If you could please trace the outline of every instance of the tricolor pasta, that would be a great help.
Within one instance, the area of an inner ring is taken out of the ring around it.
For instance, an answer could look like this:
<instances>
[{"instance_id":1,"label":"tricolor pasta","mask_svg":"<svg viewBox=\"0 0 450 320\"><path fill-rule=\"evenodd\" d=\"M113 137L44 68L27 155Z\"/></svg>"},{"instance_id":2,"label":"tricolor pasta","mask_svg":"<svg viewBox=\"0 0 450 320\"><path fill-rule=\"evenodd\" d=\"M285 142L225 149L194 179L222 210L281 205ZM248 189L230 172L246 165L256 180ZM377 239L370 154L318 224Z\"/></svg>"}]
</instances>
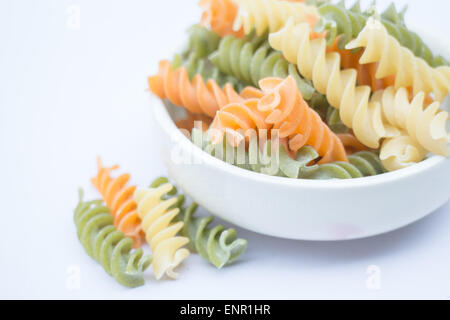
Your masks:
<instances>
[{"instance_id":1,"label":"tricolor pasta","mask_svg":"<svg viewBox=\"0 0 450 320\"><path fill-rule=\"evenodd\" d=\"M398 11L393 4L379 14L374 5L364 12L358 1L348 10L343 2L334 4L327 0L201 0L202 14L199 22L188 29L186 44L171 60L160 60L157 72L148 78L148 89L164 102L185 137L176 132L185 143L191 141L195 152L204 152L239 168L231 168L232 173L255 177L254 184L261 180L260 174L273 176L271 180L283 183L282 179L327 180L322 182L298 182L304 186L327 184L337 188L347 188L347 183L328 180L361 179L362 186L367 180L377 184L378 178L371 177L411 167L433 155L450 157L449 113L441 107L450 91L450 68L446 59L432 52L419 36L407 28L404 17L406 10ZM213 224L213 215L196 214L197 202L186 204L185 197L167 178L156 178L149 187L131 184L129 173L114 175L119 166L105 167L99 158L97 164L97 174L90 180L103 199L85 202L81 188L74 218L78 237L88 255L98 262L119 283L130 288L144 285L144 271L151 265L156 279L178 278L177 270L181 264L189 265L190 252L197 253L209 264L220 269L236 261L247 250L247 241L238 237L235 229ZM192 190L193 197L203 197L198 191Z\"/></svg>"},{"instance_id":2,"label":"tricolor pasta","mask_svg":"<svg viewBox=\"0 0 450 320\"><path fill-rule=\"evenodd\" d=\"M329 44L337 40L342 50L348 42L357 37L365 26L369 17L374 16L374 11L370 8L364 12L361 9L359 0L349 9L345 8L343 1L336 4L328 3L324 4L317 9L321 18L315 29L319 32L326 32ZM408 29L404 22L404 18L406 7L401 12L397 11L394 4L391 4L386 10L379 15L379 19L390 35L397 39L401 45L408 48L418 57L422 58L433 67L435 67L448 64L443 57L434 55L429 48L418 35Z\"/></svg>"},{"instance_id":3,"label":"tricolor pasta","mask_svg":"<svg viewBox=\"0 0 450 320\"><path fill-rule=\"evenodd\" d=\"M304 77L313 81L314 86L320 93L325 94L331 105L340 110L340 115L343 123L354 131L357 138L365 145L372 148L379 148L380 139L388 136L389 132L381 118L381 107L375 103L369 103L371 89L367 86L358 86L356 82L357 72L353 69L340 70L340 55L335 52L326 53L326 41L322 38L310 40L310 27L306 24L295 25L293 20L289 20L281 31L269 35L269 41L272 47L281 51L288 61L297 65L300 72Z\"/></svg>"},{"instance_id":4,"label":"tricolor pasta","mask_svg":"<svg viewBox=\"0 0 450 320\"><path fill-rule=\"evenodd\" d=\"M162 61L157 75L148 78L152 93L188 111L187 117L176 124L181 128L193 131L195 120L202 120L201 128L212 137L207 151L215 146L220 150L228 145L236 147L242 143L247 151L252 145L251 137L267 134L267 138L277 137L291 161L310 148L318 155L304 169L302 175L288 174L297 178L332 178L358 177L398 170L422 161L431 153L446 156L450 155L450 135L447 130L448 112L441 109L442 100L450 91L450 68L444 58L432 52L422 39L406 27L405 18L406 9L398 11L392 4L379 14L374 5L363 12L358 1L348 10L342 2L334 4L329 1L226 0L202 0L200 4L204 10L200 26L192 27L187 48L173 63ZM260 164L238 164L243 168L266 174L287 175L281 171ZM376 170L367 169L367 159ZM268 90L270 78L277 79ZM376 155L377 162L369 155Z\"/></svg>"},{"instance_id":5,"label":"tricolor pasta","mask_svg":"<svg viewBox=\"0 0 450 320\"><path fill-rule=\"evenodd\" d=\"M198 252L201 256L219 269L235 261L238 257L242 255L246 249L247 245L247 241L243 239L237 239L237 232L233 229L226 229L221 225L217 225L211 228L210 225L214 220L213 216L201 217L194 216L198 206L195 202L186 207L183 206L184 196L179 196L180 201L176 205L180 207L180 212L178 216L178 220L184 223L181 234L190 240L188 247L194 252ZM168 179L163 177L154 180L151 185L152 188L157 188L165 184L169 183ZM175 194L177 189L173 189Z\"/></svg>"},{"instance_id":6,"label":"tricolor pasta","mask_svg":"<svg viewBox=\"0 0 450 320\"><path fill-rule=\"evenodd\" d=\"M315 92L314 88L304 79L299 74L294 65L288 63L279 52L274 52L270 47L266 41L262 42L258 41L247 41L231 36L226 36L221 41L218 49L209 58L213 64L223 72L236 78L249 85L256 86L261 79L269 77L276 77L285 78L289 75L295 78L298 87L305 99L310 100Z\"/></svg>"},{"instance_id":7,"label":"tricolor pasta","mask_svg":"<svg viewBox=\"0 0 450 320\"><path fill-rule=\"evenodd\" d=\"M225 139L223 148L234 148L232 160L226 159L229 163L244 169L268 175L286 177L296 179L310 179L317 180L340 179L348 179L359 178L381 174L387 171L376 153L368 151L361 151L354 153L348 157L348 161L338 161L325 164L315 164L320 156L314 148L310 146L304 146L297 152L294 158L286 151L287 147L286 143L282 141L278 146L272 145L270 141L265 142L263 146L259 145L256 140L251 140L249 149L242 155L241 160L246 159L240 163L239 156L239 150L245 150L230 144ZM226 155L225 150L215 147L212 142L207 139L208 135L195 129L194 128L192 138L194 143L198 141L202 141L204 143L197 145L207 152L223 161ZM199 137L203 135L205 139Z\"/></svg>"}]
</instances>

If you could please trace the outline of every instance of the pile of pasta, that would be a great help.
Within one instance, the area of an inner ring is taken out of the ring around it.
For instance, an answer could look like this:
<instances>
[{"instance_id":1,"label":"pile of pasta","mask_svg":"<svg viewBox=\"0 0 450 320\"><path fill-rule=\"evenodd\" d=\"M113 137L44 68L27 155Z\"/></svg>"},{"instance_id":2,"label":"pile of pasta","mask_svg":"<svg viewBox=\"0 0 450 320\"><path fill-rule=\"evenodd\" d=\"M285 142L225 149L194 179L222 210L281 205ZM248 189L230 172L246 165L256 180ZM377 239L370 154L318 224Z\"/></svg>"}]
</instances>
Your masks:
<instances>
[{"instance_id":1,"label":"pile of pasta","mask_svg":"<svg viewBox=\"0 0 450 320\"><path fill-rule=\"evenodd\" d=\"M109 274L119 283L128 287L136 287L145 284L144 272L151 264L156 279L161 279L165 276L174 279L179 276L174 270L193 252L197 252L206 260L219 269L233 262L246 250L247 240L239 239L234 229L218 225L211 227L213 216L196 216L197 204L185 205L185 196L178 193L176 188L164 177L155 179L149 188L140 188L129 183L130 175L126 173L113 177L112 172L118 169L118 166L104 167L99 158L97 175L91 179L92 184L102 196L101 200L83 201L83 191L79 190L79 202L73 214L79 239L89 256L100 263L105 270ZM145 255L142 246L146 241L151 249L151 255Z\"/></svg>"},{"instance_id":2,"label":"pile of pasta","mask_svg":"<svg viewBox=\"0 0 450 320\"><path fill-rule=\"evenodd\" d=\"M398 11L393 4L380 14L374 7L362 11L359 1L348 9L343 1L336 4L328 1L238 0L200 0L203 11L200 22L189 29L187 47L171 60L160 61L158 73L148 79L150 91L168 103L186 109L186 118L177 122L179 128L188 130L192 136L207 130L209 141L200 143L201 148L211 150L210 145L228 144L234 147L244 142L246 153L251 149L250 132L277 132L280 141L275 151L280 154L280 165L272 170L265 164L255 163L241 167L262 173L305 179L341 179L365 177L408 167L422 161L430 154L450 156L450 135L447 131L448 114L441 106L450 89L450 67L443 57L435 55L418 35L408 29L404 21L405 10ZM274 148L266 143L261 143L254 148L261 150ZM195 128L194 121L200 121L202 126Z\"/></svg>"}]
</instances>

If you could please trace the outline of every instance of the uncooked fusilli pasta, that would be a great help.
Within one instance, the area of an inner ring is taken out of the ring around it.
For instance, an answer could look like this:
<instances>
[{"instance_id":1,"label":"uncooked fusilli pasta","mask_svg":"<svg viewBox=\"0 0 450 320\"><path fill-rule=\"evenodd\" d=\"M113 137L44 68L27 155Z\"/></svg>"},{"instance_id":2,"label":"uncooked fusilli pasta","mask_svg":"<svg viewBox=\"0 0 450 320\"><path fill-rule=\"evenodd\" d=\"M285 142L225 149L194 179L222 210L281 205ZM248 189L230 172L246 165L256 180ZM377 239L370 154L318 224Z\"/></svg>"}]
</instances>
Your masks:
<instances>
[{"instance_id":1,"label":"uncooked fusilli pasta","mask_svg":"<svg viewBox=\"0 0 450 320\"><path fill-rule=\"evenodd\" d=\"M243 37L243 30L241 29L233 30L233 24L236 17L238 9L237 6L233 0L201 0L200 5L204 10L201 21L202 25L210 27L212 30L221 36L229 35L230 34L239 37Z\"/></svg>"},{"instance_id":2,"label":"uncooked fusilli pasta","mask_svg":"<svg viewBox=\"0 0 450 320\"><path fill-rule=\"evenodd\" d=\"M311 84L300 76L294 65L288 63L279 52L273 52L267 42L263 42L259 45L254 45L254 41L246 41L242 39L231 36L226 36L221 41L218 50L213 53L210 57L211 62L224 73L231 75L249 85L256 86L261 79L268 77L274 77L285 78L289 75L294 77L303 96L307 100L311 99L315 91Z\"/></svg>"},{"instance_id":3,"label":"uncooked fusilli pasta","mask_svg":"<svg viewBox=\"0 0 450 320\"><path fill-rule=\"evenodd\" d=\"M389 138L384 140L380 151L380 158L385 168L389 171L393 171L405 168L415 164L424 160L427 154L426 150L419 145L419 144L406 134L402 134L393 138Z\"/></svg>"},{"instance_id":4,"label":"uncooked fusilli pasta","mask_svg":"<svg viewBox=\"0 0 450 320\"><path fill-rule=\"evenodd\" d=\"M316 27L316 31L321 32L327 31L328 44L332 43L338 38L339 48L343 49L348 42L357 37L366 24L369 17L374 15L374 11L372 8L363 13L358 0L351 9L346 9L343 2L336 4L327 3L319 7L318 11L321 17L320 22ZM417 57L421 57L433 67L448 64L442 56L434 56L429 48L417 34L407 29L404 23L404 9L401 13L397 11L393 3L379 16L380 21L385 27L391 36L395 38L404 46L410 49Z\"/></svg>"},{"instance_id":5,"label":"uncooked fusilli pasta","mask_svg":"<svg viewBox=\"0 0 450 320\"><path fill-rule=\"evenodd\" d=\"M446 75L450 67L444 66L437 68L433 68L427 64L425 60L414 56L411 50L401 45L398 40L391 36L381 22L373 18L369 18L363 30L359 33L358 37L346 45L347 49L365 48L360 60L360 64L373 63L378 63L376 78L381 79L390 76L395 76L395 85L396 89L403 87L407 88L412 87L414 95L422 91L427 94L432 93L438 101L442 101L450 91L450 80Z\"/></svg>"},{"instance_id":6,"label":"uncooked fusilli pasta","mask_svg":"<svg viewBox=\"0 0 450 320\"><path fill-rule=\"evenodd\" d=\"M183 227L184 223L180 222L170 223L176 218L180 211L178 207L173 207L177 202L177 198L164 199L162 198L172 191L173 186L167 183L156 188L144 189L137 189L134 194L134 200L138 203L137 211L142 221L142 227L145 233L146 239L153 253L153 266L154 274L157 279L161 279L165 273L168 277L176 279L179 275L173 270L179 265L190 255L189 250L182 247L188 243L190 239L176 235Z\"/></svg>"},{"instance_id":7,"label":"uncooked fusilli pasta","mask_svg":"<svg viewBox=\"0 0 450 320\"><path fill-rule=\"evenodd\" d=\"M243 87L238 80L223 73L211 63L208 58L208 55L217 50L221 38L215 33L199 25L195 25L188 29L189 36L188 43L184 51L180 54L176 54L173 60L172 67L175 70L181 67L185 67L187 71L190 81L197 75L202 76L205 81L212 79L216 81L221 87L228 83L232 84L236 89L241 90Z\"/></svg>"},{"instance_id":8,"label":"uncooked fusilli pasta","mask_svg":"<svg viewBox=\"0 0 450 320\"><path fill-rule=\"evenodd\" d=\"M340 70L340 55L335 52L326 52L326 41L322 38L310 40L310 28L308 24L301 24L295 25L293 20L289 20L283 29L276 33L272 33L269 37L269 41L272 47L281 51L289 62L297 64L298 69L305 78L312 80L315 88L321 93L326 95L330 104L339 110L342 121L347 127L352 128L356 136L362 143L371 148L377 149L381 138L389 136L398 131L383 123L381 115L381 106L376 103L369 103L371 91L370 86L356 86L357 71L353 69Z\"/></svg>"},{"instance_id":9,"label":"uncooked fusilli pasta","mask_svg":"<svg viewBox=\"0 0 450 320\"><path fill-rule=\"evenodd\" d=\"M305 145L311 145L316 149L322 158L319 163L326 163L338 160L347 161L344 147L339 139L321 119L319 115L306 104L297 88L296 83L293 77L289 77L284 80L277 78L268 78L261 80L259 84L263 93L262 98L249 100L239 103L233 103L225 106L217 113L215 122L219 124L218 127L236 131L241 129L244 133L252 129L278 129L280 138L289 138L289 149L295 152Z\"/></svg>"},{"instance_id":10,"label":"uncooked fusilli pasta","mask_svg":"<svg viewBox=\"0 0 450 320\"><path fill-rule=\"evenodd\" d=\"M200 25L194 25L189 28L187 32L188 36L188 42L186 47L183 53L188 54L195 53L196 56L201 59L206 57L217 49L219 45L221 37L216 33Z\"/></svg>"},{"instance_id":11,"label":"uncooked fusilli pasta","mask_svg":"<svg viewBox=\"0 0 450 320\"><path fill-rule=\"evenodd\" d=\"M310 6L303 3L299 3L283 1L269 0L235 0L239 8L238 15L235 22L234 30L244 29L245 34L249 34L254 28L259 36L267 32L275 32L281 29L290 16L296 23L307 22L314 26L318 18L317 8L314 6Z\"/></svg>"},{"instance_id":12,"label":"uncooked fusilli pasta","mask_svg":"<svg viewBox=\"0 0 450 320\"><path fill-rule=\"evenodd\" d=\"M140 247L143 237L142 229L140 225L140 220L136 210L136 204L132 197L136 186L131 185L127 185L130 178L130 174L122 174L116 178L111 177L111 172L119 168L117 165L109 168L103 166L99 157L97 162L98 170L98 174L90 180L102 196L111 213L114 218L114 225L127 237L133 239L135 247Z\"/></svg>"},{"instance_id":13,"label":"uncooked fusilli pasta","mask_svg":"<svg viewBox=\"0 0 450 320\"><path fill-rule=\"evenodd\" d=\"M189 78L187 70L183 67L173 70L171 63L168 61L160 61L159 70L157 75L148 78L150 90L159 97L163 99L167 99L172 103L180 107L183 107L193 113L204 114L214 118L217 111L223 106L231 102L238 101L242 100L231 84L226 84L222 90L217 82L211 79L205 82L202 76L198 74L194 76L192 82Z\"/></svg>"},{"instance_id":14,"label":"uncooked fusilli pasta","mask_svg":"<svg viewBox=\"0 0 450 320\"><path fill-rule=\"evenodd\" d=\"M190 28L187 48L171 62L160 61L158 74L149 78L149 89L166 102L188 110L184 118L177 118L176 124L188 137L196 119L202 121L201 129L209 134L211 145L220 151L210 151L218 158L226 148L244 146L246 157L252 155L253 137L268 135L267 139L277 138L289 157L281 164L294 163L298 155L311 147L318 155L294 175L264 164L266 157L253 164L236 164L243 168L266 174L307 178L339 178L364 176L385 172L382 165L391 172L425 159L427 152L450 157L450 135L447 129L448 113L440 109L443 100L450 91L450 67L444 58L434 55L420 37L405 26L405 9L399 10L392 4L379 14L373 4L363 12L359 0L347 10L344 0L338 3L326 0L200 0L200 6L204 8L201 23ZM373 170L363 165L369 160ZM224 161L234 162L232 157ZM268 144L259 146L267 149Z\"/></svg>"},{"instance_id":15,"label":"uncooked fusilli pasta","mask_svg":"<svg viewBox=\"0 0 450 320\"><path fill-rule=\"evenodd\" d=\"M448 112L441 110L439 102L435 102L426 107L424 102L425 96L422 92L416 95L410 103L409 93L406 89L402 88L396 91L392 86L385 90L379 91L373 95L372 100L379 102L382 107L383 117L391 124L400 129L408 134L410 138L427 150L436 154L446 156L450 156L450 150L449 146L450 140L450 133L447 132L446 127L448 119Z\"/></svg>"},{"instance_id":16,"label":"uncooked fusilli pasta","mask_svg":"<svg viewBox=\"0 0 450 320\"><path fill-rule=\"evenodd\" d=\"M247 151L243 155L238 153L246 148L234 147L225 139L219 149L208 140L208 135L203 133L193 128L192 139L194 143L210 154L233 165L237 166L244 169L268 175L300 179L345 179L360 178L380 174L386 172L378 156L372 152L364 151L356 153L348 157L349 162L341 161L320 165L310 163L317 161L320 157L316 150L310 146L305 146L300 149L294 157L291 153L286 152L286 143L281 142L278 146L272 145L271 141L265 142L263 147L258 146L258 142L254 139L250 141L250 145Z\"/></svg>"},{"instance_id":17,"label":"uncooked fusilli pasta","mask_svg":"<svg viewBox=\"0 0 450 320\"><path fill-rule=\"evenodd\" d=\"M144 256L142 248L132 251L133 244L133 240L126 237L113 226L113 218L108 207L102 205L102 200L96 201L84 202L82 189L79 192L79 202L74 213L74 219L77 229L79 239L88 254L102 265L106 272L115 278L121 284L128 287L136 287L144 284L144 280L143 273L151 263L152 259L151 256Z\"/></svg>"},{"instance_id":18,"label":"uncooked fusilli pasta","mask_svg":"<svg viewBox=\"0 0 450 320\"><path fill-rule=\"evenodd\" d=\"M247 241L243 239L237 239L236 232L233 228L227 229L221 225L217 225L212 228L208 228L214 219L212 216L200 217L196 217L195 213L198 206L194 203L187 207L183 207L184 196L179 196L180 200L178 204L181 210L178 216L178 220L185 223L180 233L184 236L190 239L189 248L194 252L198 252L203 258L211 263L218 268L222 268L226 265L231 263L243 254L247 246ZM152 183L151 188L157 188L169 182L167 178L158 178Z\"/></svg>"}]
</instances>

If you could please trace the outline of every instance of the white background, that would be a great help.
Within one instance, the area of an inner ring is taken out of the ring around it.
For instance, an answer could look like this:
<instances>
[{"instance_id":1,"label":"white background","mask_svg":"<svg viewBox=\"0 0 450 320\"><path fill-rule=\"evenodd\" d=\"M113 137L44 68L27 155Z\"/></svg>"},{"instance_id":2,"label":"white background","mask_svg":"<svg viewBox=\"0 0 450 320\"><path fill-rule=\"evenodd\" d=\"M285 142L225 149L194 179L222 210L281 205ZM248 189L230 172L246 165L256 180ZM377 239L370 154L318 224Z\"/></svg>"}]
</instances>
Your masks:
<instances>
[{"instance_id":1,"label":"white background","mask_svg":"<svg viewBox=\"0 0 450 320\"><path fill-rule=\"evenodd\" d=\"M119 163L124 171L132 172L133 182L144 187L155 177L166 173L159 155L159 140L149 106L146 77L156 71L158 59L169 58L184 42L186 28L199 20L200 12L195 1L169 0L116 1L106 0L45 0L40 1L2 0L0 4L0 164L1 194L0 298L143 298L147 299L200 298L246 299L319 298L450 298L450 204L446 205L424 220L392 233L364 240L333 243L319 243L281 240L238 229L239 236L249 239L249 249L239 262L222 270L217 270L206 263L197 255L192 255L179 270L181 274L179 280L154 281L149 269L146 286L130 290L120 286L86 255L76 237L72 214L77 201L77 186L84 186L89 198L98 196L89 183L89 178L95 174L95 157L100 154L107 164ZM411 1L407 20L430 30L442 31L448 41L450 3L446 0L420 1ZM368 268L374 264L380 272L381 286L379 290L370 290ZM80 29L75 31L69 17L73 6L80 9ZM76 270L80 270L80 289L68 287ZM383 9L388 2L379 0L379 7Z\"/></svg>"}]
</instances>

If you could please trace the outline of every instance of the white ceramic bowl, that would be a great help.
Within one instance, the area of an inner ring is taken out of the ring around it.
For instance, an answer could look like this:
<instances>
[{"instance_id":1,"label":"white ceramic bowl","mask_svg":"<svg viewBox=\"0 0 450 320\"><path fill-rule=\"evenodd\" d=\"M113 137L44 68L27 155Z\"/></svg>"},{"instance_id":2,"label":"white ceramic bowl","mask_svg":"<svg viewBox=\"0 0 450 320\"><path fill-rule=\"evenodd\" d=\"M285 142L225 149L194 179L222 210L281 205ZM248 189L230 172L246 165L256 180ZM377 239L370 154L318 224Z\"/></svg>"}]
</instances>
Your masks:
<instances>
[{"instance_id":1,"label":"white ceramic bowl","mask_svg":"<svg viewBox=\"0 0 450 320\"><path fill-rule=\"evenodd\" d=\"M450 197L450 159L434 156L418 164L405 169L377 176L350 180L331 180L327 181L301 180L268 176L235 167L211 156L195 146L175 126L173 120L182 109L168 110L160 100L153 97L151 102L153 111L164 137L162 153L171 178L194 200L213 214L239 226L263 234L285 238L306 240L327 241L353 239L367 237L391 231L416 221L429 214L447 202Z\"/></svg>"}]
</instances>

